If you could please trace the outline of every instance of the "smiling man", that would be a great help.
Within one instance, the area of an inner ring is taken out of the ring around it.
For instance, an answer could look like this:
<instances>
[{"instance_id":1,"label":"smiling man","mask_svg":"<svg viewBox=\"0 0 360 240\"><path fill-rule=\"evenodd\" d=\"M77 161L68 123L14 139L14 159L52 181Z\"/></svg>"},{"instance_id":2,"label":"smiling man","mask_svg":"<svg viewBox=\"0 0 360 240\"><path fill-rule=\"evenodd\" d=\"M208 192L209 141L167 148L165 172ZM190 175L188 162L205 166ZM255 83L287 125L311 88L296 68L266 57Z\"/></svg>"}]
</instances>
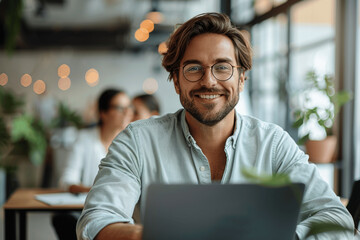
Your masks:
<instances>
[{"instance_id":1,"label":"smiling man","mask_svg":"<svg viewBox=\"0 0 360 240\"><path fill-rule=\"evenodd\" d=\"M297 237L302 240L308 231L311 222L329 221L350 228L354 226L350 215L330 188L321 178L314 165L308 163L308 158L298 147L288 134L274 124L266 123L252 117L239 115L234 109L244 88L245 72L251 68L251 47L245 36L233 26L226 15L215 13L198 15L179 27L171 36L168 43L168 51L164 54L163 65L169 73L169 79L173 81L175 89L184 108L175 113L156 118L134 122L115 138L106 158L102 160L97 178L88 196L82 215L79 220L77 230L79 239L142 239L142 226L134 223L132 217L135 205L139 202L142 217L147 186L152 183L180 183L207 184L217 180L223 183L238 183L247 182L241 170L245 168L252 168L261 173L273 174L282 173L288 174L293 182L303 182L306 186L300 217L301 221L296 230ZM351 239L351 234L342 232L336 235L332 233L319 235L317 239Z\"/></svg>"}]
</instances>

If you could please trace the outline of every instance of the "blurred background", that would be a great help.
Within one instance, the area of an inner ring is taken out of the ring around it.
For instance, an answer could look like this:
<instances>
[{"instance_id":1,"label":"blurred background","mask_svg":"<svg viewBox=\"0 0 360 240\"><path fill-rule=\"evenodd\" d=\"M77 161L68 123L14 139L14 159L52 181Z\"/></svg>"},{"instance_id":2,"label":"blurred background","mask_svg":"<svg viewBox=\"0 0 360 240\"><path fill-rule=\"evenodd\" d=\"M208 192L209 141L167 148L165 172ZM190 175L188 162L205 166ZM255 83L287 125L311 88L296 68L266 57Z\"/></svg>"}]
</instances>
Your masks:
<instances>
[{"instance_id":1,"label":"blurred background","mask_svg":"<svg viewBox=\"0 0 360 240\"><path fill-rule=\"evenodd\" d=\"M253 69L247 73L246 90L241 95L237 110L265 121L276 123L289 132L295 141L303 140L298 145L306 151L304 140L321 140L330 135L336 136L337 142L334 152L327 163L316 163L327 181L340 196L349 197L353 181L360 178L360 1L348 0L146 0L0 0L0 166L1 172L0 203L4 202L11 190L17 187L56 187L63 160L75 140L78 129L91 126L96 122L96 100L101 91L109 87L123 88L131 97L143 93L154 94L159 100L162 114L174 112L182 107L171 82L167 81L168 73L161 67L161 52L166 51L166 41L175 26L198 14L206 12L222 12L228 14L235 25L249 35L254 51ZM15 180L11 180L8 175L15 175Z\"/></svg>"}]
</instances>

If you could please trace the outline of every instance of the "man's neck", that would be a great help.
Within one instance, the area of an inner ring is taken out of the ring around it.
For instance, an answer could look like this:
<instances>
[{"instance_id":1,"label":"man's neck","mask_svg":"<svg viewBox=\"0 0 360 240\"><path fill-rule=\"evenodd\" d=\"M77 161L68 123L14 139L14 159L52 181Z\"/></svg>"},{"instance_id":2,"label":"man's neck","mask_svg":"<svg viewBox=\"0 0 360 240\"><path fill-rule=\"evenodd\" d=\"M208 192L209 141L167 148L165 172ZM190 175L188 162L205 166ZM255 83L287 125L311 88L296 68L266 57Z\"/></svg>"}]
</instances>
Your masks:
<instances>
[{"instance_id":1,"label":"man's neck","mask_svg":"<svg viewBox=\"0 0 360 240\"><path fill-rule=\"evenodd\" d=\"M234 129L235 123L235 112L233 109L226 117L216 124L212 126L205 125L194 118L186 111L186 120L188 124L190 133L194 138L198 145L202 148L217 148L215 149L223 148L228 137L232 135Z\"/></svg>"}]
</instances>

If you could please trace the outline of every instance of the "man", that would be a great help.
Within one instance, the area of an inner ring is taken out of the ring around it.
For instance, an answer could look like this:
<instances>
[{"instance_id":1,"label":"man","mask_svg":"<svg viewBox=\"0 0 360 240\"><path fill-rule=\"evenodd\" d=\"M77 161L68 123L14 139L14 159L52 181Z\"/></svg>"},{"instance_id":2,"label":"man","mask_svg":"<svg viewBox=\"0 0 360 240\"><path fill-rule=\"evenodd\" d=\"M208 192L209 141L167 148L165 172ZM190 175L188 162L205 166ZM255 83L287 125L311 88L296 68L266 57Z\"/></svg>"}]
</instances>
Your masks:
<instances>
[{"instance_id":1,"label":"man","mask_svg":"<svg viewBox=\"0 0 360 240\"><path fill-rule=\"evenodd\" d=\"M174 81L175 89L185 110L157 118L132 123L115 139L106 158L102 160L97 178L90 192L77 228L79 239L141 239L142 225L133 225L132 214L138 200L142 212L147 186L152 183L186 183L203 184L219 181L223 183L238 183L247 181L240 171L245 168L254 168L259 172L271 174L280 173L287 173L293 182L305 182L306 188L301 213L301 221L297 228L296 233L299 239L303 239L308 231L311 222L330 221L352 229L353 223L350 215L330 188L321 178L314 165L308 164L308 158L298 147L288 134L276 125L263 122L254 118L237 114L234 109L244 85L245 77L244 73L251 68L251 48L246 37L232 25L227 16L215 12L194 17L178 28L169 39L168 50L163 59L163 65L169 73L169 79ZM352 234L341 233L337 236L332 232L331 235L322 234L319 239L349 239Z\"/></svg>"}]
</instances>

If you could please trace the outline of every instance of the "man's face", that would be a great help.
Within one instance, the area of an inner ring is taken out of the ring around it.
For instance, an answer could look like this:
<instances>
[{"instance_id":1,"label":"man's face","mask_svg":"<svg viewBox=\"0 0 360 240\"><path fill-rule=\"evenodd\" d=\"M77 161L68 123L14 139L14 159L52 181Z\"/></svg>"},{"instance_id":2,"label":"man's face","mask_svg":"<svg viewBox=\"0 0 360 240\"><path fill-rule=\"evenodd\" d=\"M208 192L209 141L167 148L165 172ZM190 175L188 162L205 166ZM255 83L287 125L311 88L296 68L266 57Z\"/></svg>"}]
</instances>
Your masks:
<instances>
[{"instance_id":1,"label":"man's face","mask_svg":"<svg viewBox=\"0 0 360 240\"><path fill-rule=\"evenodd\" d=\"M180 63L179 77L174 76L174 83L176 91L179 94L181 103L188 113L199 122L209 126L213 126L229 114L233 110L239 99L239 93L243 90L244 74L240 73L240 69L235 68L232 77L226 81L219 81L212 75L210 67L216 63L223 62L229 63L233 66L237 65L233 43L227 36L218 34L206 33L194 37L190 42ZM196 63L202 65L205 69L204 75L198 82L190 82L183 76L183 67L189 63Z\"/></svg>"}]
</instances>

